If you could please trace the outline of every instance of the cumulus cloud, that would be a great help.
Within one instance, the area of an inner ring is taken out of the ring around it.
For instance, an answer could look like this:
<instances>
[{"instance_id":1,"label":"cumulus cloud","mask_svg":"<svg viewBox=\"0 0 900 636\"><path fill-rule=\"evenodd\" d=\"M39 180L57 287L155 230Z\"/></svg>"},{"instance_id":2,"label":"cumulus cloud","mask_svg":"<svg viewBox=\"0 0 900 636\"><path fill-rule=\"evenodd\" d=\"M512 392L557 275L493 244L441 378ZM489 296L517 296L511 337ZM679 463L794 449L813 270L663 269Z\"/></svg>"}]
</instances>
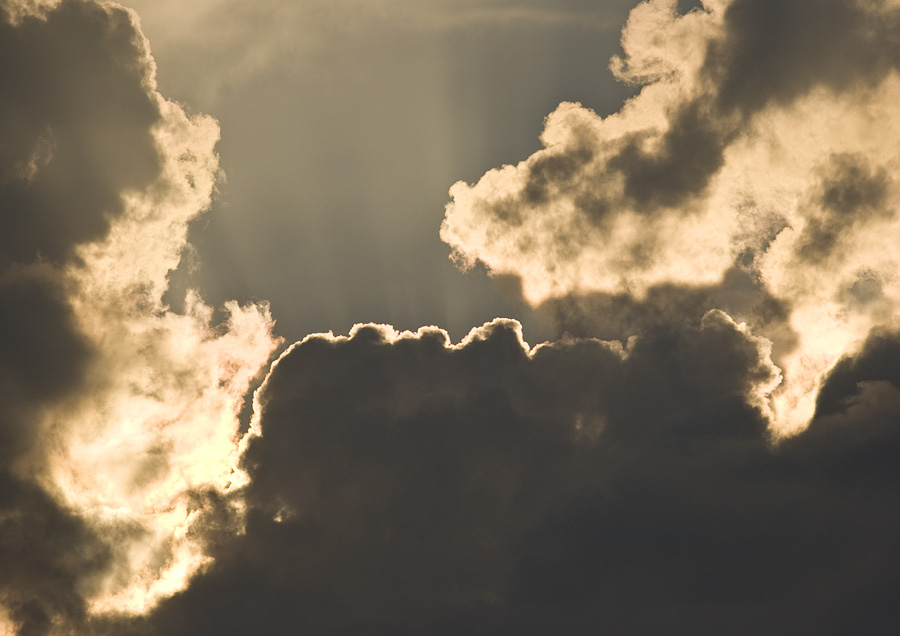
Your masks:
<instances>
[{"instance_id":1,"label":"cumulus cloud","mask_svg":"<svg viewBox=\"0 0 900 636\"><path fill-rule=\"evenodd\" d=\"M800 430L812 416L816 393L830 367L844 354L855 350L874 326L891 324L897 303L898 186L896 181L898 121L895 105L900 89L896 27L900 13L895 3L869 1L780 3L761 0L709 1L681 16L674 0L648 0L634 8L622 35L623 54L610 64L619 79L643 88L620 112L604 118L577 104L564 103L548 117L542 138L545 148L521 163L490 171L475 185L454 184L441 234L462 269L482 262L492 274L520 278L524 299L561 317L580 304L582 316L597 308L596 297L617 297L639 305L669 292L719 288L700 309L721 308L721 296L748 295L748 276L758 300L736 317L775 343L775 354L786 381L774 397L775 427L783 432ZM619 320L611 311L592 320L607 330ZM779 305L785 316L772 328L772 315L754 309L771 307Z\"/></svg>"},{"instance_id":2,"label":"cumulus cloud","mask_svg":"<svg viewBox=\"0 0 900 636\"><path fill-rule=\"evenodd\" d=\"M196 511L194 490L224 490L241 479L235 467L242 396L277 344L267 307L227 305L223 322L192 292L182 315L163 305L167 272L177 265L189 221L208 207L216 177L218 127L211 118L191 117L156 92L153 60L130 10L79 0L56 3L0 2L0 83L4 97L0 109L0 230L0 339L0 526L0 599L4 632L27 634L83 633L88 617L98 613L143 611L184 585L207 559L188 535Z\"/></svg>"},{"instance_id":3,"label":"cumulus cloud","mask_svg":"<svg viewBox=\"0 0 900 636\"><path fill-rule=\"evenodd\" d=\"M241 633L440 634L581 634L612 633L677 634L840 633L851 627L874 632L900 619L887 591L897 584L897 391L888 359L872 360L868 349L828 382L836 404L799 435L774 447L760 396L778 379L765 342L717 310L692 325L652 329L626 345L586 338L528 347L516 321L496 319L455 345L436 327L400 333L381 325L358 325L348 338L313 334L281 355L257 395L255 429L242 460L248 473L246 533L223 540L220 520L206 526L217 561L185 591L162 603L153 615L129 627L139 634Z\"/></svg>"}]
</instances>

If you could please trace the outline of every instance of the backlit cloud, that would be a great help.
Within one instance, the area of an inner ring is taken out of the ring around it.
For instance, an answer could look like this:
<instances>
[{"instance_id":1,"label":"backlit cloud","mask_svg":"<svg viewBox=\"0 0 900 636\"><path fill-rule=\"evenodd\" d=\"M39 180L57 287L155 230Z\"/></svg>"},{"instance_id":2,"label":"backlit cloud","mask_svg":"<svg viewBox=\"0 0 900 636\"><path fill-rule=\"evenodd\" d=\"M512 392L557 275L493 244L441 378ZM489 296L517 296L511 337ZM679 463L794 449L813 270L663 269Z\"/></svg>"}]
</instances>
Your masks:
<instances>
[{"instance_id":1,"label":"backlit cloud","mask_svg":"<svg viewBox=\"0 0 900 636\"><path fill-rule=\"evenodd\" d=\"M604 119L577 104L563 104L548 117L542 138L545 148L523 162L488 172L476 185L454 184L441 234L464 269L481 261L491 273L520 277L524 298L534 306L573 302L574 297L623 296L640 302L660 288L728 287L736 269L743 270L762 296L773 296L787 311L786 324L796 337L767 329L768 317L749 312L736 316L776 344L775 358L784 370L785 382L774 397L776 429L795 432L809 421L823 374L844 354L854 350L874 326L891 324L898 299L896 248L900 233L896 172L900 83L896 29L900 14L896 4L870 1L781 3L756 0L710 1L682 16L672 0L651 0L635 7L622 34L623 56L610 65L620 79L643 87L619 112ZM728 308L712 303L700 309Z\"/></svg>"},{"instance_id":2,"label":"backlit cloud","mask_svg":"<svg viewBox=\"0 0 900 636\"><path fill-rule=\"evenodd\" d=\"M228 305L222 324L193 292L182 315L163 305L167 272L176 266L185 242L188 221L207 208L216 178L218 127L211 118L191 117L155 92L154 64L132 13L118 6L67 0L54 5L30 6L7 2L0 5L0 83L3 87L0 156L3 326L0 365L3 499L0 592L9 629L24 634L79 632L90 613L143 611L181 587L206 559L187 535L191 526L190 491L202 488L224 489L241 478L234 473L238 428L237 415L250 382L275 348L267 307Z\"/></svg>"},{"instance_id":3,"label":"backlit cloud","mask_svg":"<svg viewBox=\"0 0 900 636\"><path fill-rule=\"evenodd\" d=\"M130 626L139 634L254 633L429 634L594 634L598 632L655 634L840 632L853 626L868 632L897 621L897 612L886 591L896 584L897 387L893 384L898 351L896 336L884 335L827 383L828 406L807 430L773 448L759 396L778 380L765 343L715 310L696 325L651 328L624 348L620 343L578 338L530 348L515 321L499 319L474 330L458 345L437 327L401 333L380 325L358 325L348 338L313 334L281 355L257 395L255 432L242 459L250 479L243 497L248 507L246 533L225 538L222 517L197 527L215 542L215 563L186 590L161 604L154 614Z\"/></svg>"},{"instance_id":4,"label":"backlit cloud","mask_svg":"<svg viewBox=\"0 0 900 636\"><path fill-rule=\"evenodd\" d=\"M187 225L210 206L218 178L218 123L159 95L151 53L132 10L92 0L0 1L0 633L20 635L371 634L697 634L894 633L898 624L900 438L900 384L898 163L900 156L898 4L885 1L710 0L682 15L674 0L648 0L633 9L610 70L640 92L606 118L568 102L547 116L542 149L521 163L490 171L475 184L456 183L441 232L462 269L480 263L558 325L559 339L531 346L518 320L496 317L456 343L437 325L413 332L360 323L346 336L318 332L290 346L263 372L281 342L265 302L210 307L191 289L178 312L166 305L170 275L187 247ZM456 28L492 20L567 21L541 3L462 5L454 22L439 2L414 19L446 18ZM248 422L238 417L258 380Z\"/></svg>"}]
</instances>

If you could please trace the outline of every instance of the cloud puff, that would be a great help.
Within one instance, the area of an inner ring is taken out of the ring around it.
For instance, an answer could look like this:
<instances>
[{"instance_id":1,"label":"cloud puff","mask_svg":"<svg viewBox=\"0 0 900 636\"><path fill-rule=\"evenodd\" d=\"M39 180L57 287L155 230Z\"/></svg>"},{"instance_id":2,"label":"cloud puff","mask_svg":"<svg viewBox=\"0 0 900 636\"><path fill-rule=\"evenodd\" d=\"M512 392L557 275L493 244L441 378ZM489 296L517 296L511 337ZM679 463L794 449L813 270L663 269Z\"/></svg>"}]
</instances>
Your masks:
<instances>
[{"instance_id":1,"label":"cloud puff","mask_svg":"<svg viewBox=\"0 0 900 636\"><path fill-rule=\"evenodd\" d=\"M563 104L548 117L542 138L545 148L519 164L487 172L476 185L454 184L441 233L464 270L481 261L493 275L519 277L527 302L554 307L596 295L629 298L638 303L666 288L728 288L737 268L752 278L759 299L774 298L788 315L772 332L768 316L742 315L754 331L773 340L786 382L774 399L776 429L795 432L811 418L816 392L831 364L860 344L873 326L890 323L897 303L898 188L896 181L898 123L895 105L900 89L896 27L900 12L895 4L871 1L778 3L761 0L711 1L681 16L673 0L650 0L635 7L622 34L623 55L610 65L620 80L643 87L619 112L604 119L577 104Z\"/></svg>"},{"instance_id":2,"label":"cloud puff","mask_svg":"<svg viewBox=\"0 0 900 636\"><path fill-rule=\"evenodd\" d=\"M529 348L516 321L498 319L476 330L455 346L439 328L400 333L381 325L358 325L349 337L311 335L281 355L257 395L256 430L245 451L247 520L245 535L222 538L222 517L206 525L217 561L185 591L162 603L154 614L128 628L146 634L313 632L351 634L643 633L650 634L840 632L852 626L875 631L900 619L886 592L897 582L896 507L897 387L873 371L853 371L854 379L868 378L859 392L842 393L846 382L833 375L841 406L775 448L758 397L778 378L764 342L715 310L693 325L650 330L627 345L580 338ZM847 365L869 370L869 352Z\"/></svg>"},{"instance_id":3,"label":"cloud puff","mask_svg":"<svg viewBox=\"0 0 900 636\"><path fill-rule=\"evenodd\" d=\"M131 12L121 7L77 0L55 3L0 2L0 87L0 210L0 397L0 602L3 633L42 634L84 633L87 617L102 611L141 612L181 587L207 558L189 537L194 489L224 490L241 478L235 466L239 432L237 414L250 383L277 345L267 307L228 305L222 321L192 292L181 315L162 304L168 271L176 266L185 242L188 221L208 207L216 177L218 127L211 118L191 117L156 92L153 60Z\"/></svg>"}]
</instances>

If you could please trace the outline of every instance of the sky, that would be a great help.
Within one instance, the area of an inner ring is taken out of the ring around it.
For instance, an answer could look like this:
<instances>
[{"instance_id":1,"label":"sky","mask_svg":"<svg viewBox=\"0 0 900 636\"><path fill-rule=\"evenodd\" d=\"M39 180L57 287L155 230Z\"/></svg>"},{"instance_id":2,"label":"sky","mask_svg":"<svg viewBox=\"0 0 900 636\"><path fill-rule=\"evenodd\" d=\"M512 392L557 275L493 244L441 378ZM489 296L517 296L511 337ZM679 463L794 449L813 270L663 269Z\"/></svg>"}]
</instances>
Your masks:
<instances>
[{"instance_id":1,"label":"sky","mask_svg":"<svg viewBox=\"0 0 900 636\"><path fill-rule=\"evenodd\" d=\"M282 334L292 341L319 330L345 333L358 321L386 322L405 330L438 323L460 340L471 328L500 315L527 313L514 296L500 296L485 276L459 276L438 234L450 185L459 180L474 181L492 167L527 157L541 146L538 138L544 117L564 98L613 113L631 91L615 81L605 68L618 47L618 33L630 3L461 2L454 0L367 2L245 3L199 2L186 11L182 3L155 1L135 4L158 65L161 93L219 120L222 138L217 148L227 181L219 184L221 195L190 237L197 254L193 276L186 276L191 265L185 262L176 279L182 285L199 285L215 305L232 298L262 298L271 303ZM532 320L542 340L553 332Z\"/></svg>"},{"instance_id":2,"label":"sky","mask_svg":"<svg viewBox=\"0 0 900 636\"><path fill-rule=\"evenodd\" d=\"M318 635L893 634L900 628L900 249L900 4L895 0L646 0L266 0L0 1L0 636Z\"/></svg>"}]
</instances>

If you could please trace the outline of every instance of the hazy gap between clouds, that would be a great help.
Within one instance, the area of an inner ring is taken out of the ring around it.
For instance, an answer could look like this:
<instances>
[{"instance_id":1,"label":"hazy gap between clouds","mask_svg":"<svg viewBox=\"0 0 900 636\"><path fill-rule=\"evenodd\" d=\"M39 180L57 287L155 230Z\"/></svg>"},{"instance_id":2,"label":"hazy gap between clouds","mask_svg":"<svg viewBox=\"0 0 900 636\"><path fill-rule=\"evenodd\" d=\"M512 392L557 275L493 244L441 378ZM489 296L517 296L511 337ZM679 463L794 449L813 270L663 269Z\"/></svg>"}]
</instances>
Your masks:
<instances>
[{"instance_id":1,"label":"hazy gap between clouds","mask_svg":"<svg viewBox=\"0 0 900 636\"><path fill-rule=\"evenodd\" d=\"M153 42L187 52L197 60L227 58L227 63L210 63L206 73L193 78L201 85L200 95L212 102L225 89L247 81L260 70L284 63L302 66L311 65L330 46L352 47L362 43L381 47L376 37L429 33L462 32L471 29L543 29L574 28L599 32L614 32L620 25L611 21L603 10L595 8L574 10L516 2L473 0L306 0L300 3L289 0L263 0L250 4L235 0L199 0L187 6L177 0L132 0L128 3L151 25L158 28Z\"/></svg>"}]
</instances>

